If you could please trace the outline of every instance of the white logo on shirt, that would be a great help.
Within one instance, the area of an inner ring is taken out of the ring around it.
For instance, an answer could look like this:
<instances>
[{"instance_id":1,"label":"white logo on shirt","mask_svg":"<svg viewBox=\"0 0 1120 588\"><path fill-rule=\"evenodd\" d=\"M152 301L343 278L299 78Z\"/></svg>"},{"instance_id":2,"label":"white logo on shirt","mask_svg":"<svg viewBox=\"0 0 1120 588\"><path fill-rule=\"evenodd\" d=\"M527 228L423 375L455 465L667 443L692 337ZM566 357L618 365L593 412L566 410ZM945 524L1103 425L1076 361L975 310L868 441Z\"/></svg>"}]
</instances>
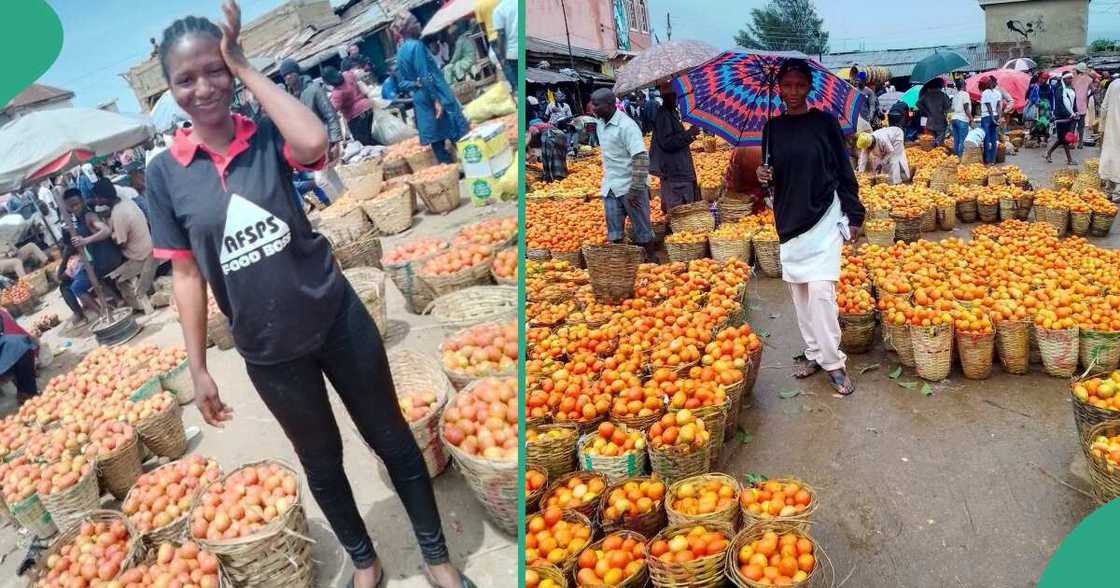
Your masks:
<instances>
[{"instance_id":1,"label":"white logo on shirt","mask_svg":"<svg viewBox=\"0 0 1120 588\"><path fill-rule=\"evenodd\" d=\"M224 234L221 245L220 261L225 275L252 265L265 258L281 251L290 243L291 235L287 224L259 206L237 194L233 194L228 205Z\"/></svg>"}]
</instances>

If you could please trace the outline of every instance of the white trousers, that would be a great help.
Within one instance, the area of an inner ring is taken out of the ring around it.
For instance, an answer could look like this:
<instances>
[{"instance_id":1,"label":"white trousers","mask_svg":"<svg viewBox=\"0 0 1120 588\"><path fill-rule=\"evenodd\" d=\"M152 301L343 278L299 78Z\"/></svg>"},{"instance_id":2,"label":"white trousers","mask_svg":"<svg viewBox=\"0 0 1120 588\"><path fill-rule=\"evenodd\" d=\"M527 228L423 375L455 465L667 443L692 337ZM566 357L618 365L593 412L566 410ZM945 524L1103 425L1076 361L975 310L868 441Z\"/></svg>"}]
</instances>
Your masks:
<instances>
[{"instance_id":1,"label":"white trousers","mask_svg":"<svg viewBox=\"0 0 1120 588\"><path fill-rule=\"evenodd\" d=\"M805 283L787 283L794 305L799 328L806 347L805 358L817 362L825 371L845 368L846 356L840 349L841 333L838 318L838 306L836 302L836 281L812 281Z\"/></svg>"}]
</instances>

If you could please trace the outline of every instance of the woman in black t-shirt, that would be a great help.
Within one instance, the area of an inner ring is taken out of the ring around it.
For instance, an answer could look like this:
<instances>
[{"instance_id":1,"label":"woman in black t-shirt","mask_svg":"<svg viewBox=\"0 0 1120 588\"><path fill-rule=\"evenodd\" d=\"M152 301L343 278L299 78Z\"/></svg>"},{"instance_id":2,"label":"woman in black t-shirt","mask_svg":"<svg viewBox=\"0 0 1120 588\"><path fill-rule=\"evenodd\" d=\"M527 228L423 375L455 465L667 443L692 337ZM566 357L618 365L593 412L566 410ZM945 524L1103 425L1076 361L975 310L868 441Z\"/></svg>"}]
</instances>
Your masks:
<instances>
[{"instance_id":1,"label":"woman in black t-shirt","mask_svg":"<svg viewBox=\"0 0 1120 588\"><path fill-rule=\"evenodd\" d=\"M858 187L838 121L829 113L809 108L806 100L815 74L803 59L787 59L779 69L778 80L785 113L768 121L764 129L763 144L769 151L769 165L760 166L757 171L759 182L774 185L773 207L779 240L783 278L791 292L799 327L806 346L794 376L802 379L824 369L837 395L848 396L855 390L845 368L846 357L839 348L841 331L838 322L836 287L840 272L841 252L844 241L857 239L865 212L858 198Z\"/></svg>"},{"instance_id":2,"label":"woman in black t-shirt","mask_svg":"<svg viewBox=\"0 0 1120 588\"><path fill-rule=\"evenodd\" d=\"M155 254L173 262L173 292L179 310L197 402L206 422L219 428L234 412L222 401L206 364L207 287L226 316L254 387L290 439L305 471L313 495L356 568L350 585L365 588L381 585L385 575L357 506L343 466L341 437L324 384L324 374L331 382L363 438L383 461L408 514L426 564L425 572L434 587L459 588L474 586L451 565L431 482L421 453L399 409L383 342L371 317L337 267L326 239L314 231L293 198L292 171L321 168L327 154L327 130L312 111L250 66L239 43L240 10L234 0L226 0L223 30L206 19L190 17L176 21L165 31L158 55L171 93L192 120L193 128L178 131L170 147L153 158L148 168L147 185ZM266 116L256 122L230 112L236 79L254 94Z\"/></svg>"}]
</instances>

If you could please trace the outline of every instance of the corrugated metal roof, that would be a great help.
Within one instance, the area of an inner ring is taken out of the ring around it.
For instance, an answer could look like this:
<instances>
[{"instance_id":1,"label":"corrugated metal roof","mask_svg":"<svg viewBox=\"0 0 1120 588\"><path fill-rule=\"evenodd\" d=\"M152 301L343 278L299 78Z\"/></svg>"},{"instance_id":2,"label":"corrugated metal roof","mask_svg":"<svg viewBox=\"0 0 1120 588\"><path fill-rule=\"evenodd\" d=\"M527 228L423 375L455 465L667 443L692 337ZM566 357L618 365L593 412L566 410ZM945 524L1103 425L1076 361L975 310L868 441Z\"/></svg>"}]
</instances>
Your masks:
<instances>
[{"instance_id":1,"label":"corrugated metal roof","mask_svg":"<svg viewBox=\"0 0 1120 588\"><path fill-rule=\"evenodd\" d=\"M530 52L552 54L566 56L568 55L568 48L566 44L558 43L527 35L525 38L525 48L526 52ZM574 57L602 62L606 62L608 58L607 54L597 50L584 48L573 45L571 48L571 52Z\"/></svg>"},{"instance_id":2,"label":"corrugated metal roof","mask_svg":"<svg viewBox=\"0 0 1120 588\"><path fill-rule=\"evenodd\" d=\"M545 84L569 83L578 81L576 77L550 70L533 67L527 67L525 71L525 80L530 83Z\"/></svg>"},{"instance_id":3,"label":"corrugated metal roof","mask_svg":"<svg viewBox=\"0 0 1120 588\"><path fill-rule=\"evenodd\" d=\"M344 46L369 32L392 22L392 17L383 10L376 2L363 11L333 27L320 31L310 27L305 29L290 39L278 39L276 45L253 52L255 57L268 57L274 59L274 63L261 71L266 74L272 73L283 59L290 58L296 60L302 68L312 67L337 52L338 48Z\"/></svg>"},{"instance_id":4,"label":"corrugated metal roof","mask_svg":"<svg viewBox=\"0 0 1120 588\"><path fill-rule=\"evenodd\" d=\"M917 48L837 53L823 55L822 64L833 71L854 65L883 67L890 70L892 77L904 77L909 76L915 64L936 51L957 51L969 62L968 66L960 68L955 71L983 71L1001 67L1006 60L992 54L985 43L972 44L951 46L937 46Z\"/></svg>"},{"instance_id":5,"label":"corrugated metal roof","mask_svg":"<svg viewBox=\"0 0 1120 588\"><path fill-rule=\"evenodd\" d=\"M75 94L70 91L43 84L33 83L10 100L4 108L24 107L40 103L73 98Z\"/></svg>"}]
</instances>

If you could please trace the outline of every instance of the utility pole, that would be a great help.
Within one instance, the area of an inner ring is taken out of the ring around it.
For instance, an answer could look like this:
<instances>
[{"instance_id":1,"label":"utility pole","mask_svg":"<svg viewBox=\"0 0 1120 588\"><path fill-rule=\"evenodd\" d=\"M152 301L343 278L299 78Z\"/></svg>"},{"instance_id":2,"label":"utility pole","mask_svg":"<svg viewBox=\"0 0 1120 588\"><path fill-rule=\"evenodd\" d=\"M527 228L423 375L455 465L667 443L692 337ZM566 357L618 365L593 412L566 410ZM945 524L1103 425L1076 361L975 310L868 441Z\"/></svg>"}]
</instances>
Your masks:
<instances>
[{"instance_id":1,"label":"utility pole","mask_svg":"<svg viewBox=\"0 0 1120 588\"><path fill-rule=\"evenodd\" d=\"M667 41L671 40L672 30L671 19L671 15L667 10L666 17L666 22L667 26L666 31Z\"/></svg>"},{"instance_id":2,"label":"utility pole","mask_svg":"<svg viewBox=\"0 0 1120 588\"><path fill-rule=\"evenodd\" d=\"M582 108L584 103L582 99L582 93L581 88L582 80L578 78L578 73L575 66L574 57L570 37L570 31L567 17L565 0L560 0L564 23L565 31L570 67L574 72L577 72L576 92L577 100L577 107Z\"/></svg>"}]
</instances>

